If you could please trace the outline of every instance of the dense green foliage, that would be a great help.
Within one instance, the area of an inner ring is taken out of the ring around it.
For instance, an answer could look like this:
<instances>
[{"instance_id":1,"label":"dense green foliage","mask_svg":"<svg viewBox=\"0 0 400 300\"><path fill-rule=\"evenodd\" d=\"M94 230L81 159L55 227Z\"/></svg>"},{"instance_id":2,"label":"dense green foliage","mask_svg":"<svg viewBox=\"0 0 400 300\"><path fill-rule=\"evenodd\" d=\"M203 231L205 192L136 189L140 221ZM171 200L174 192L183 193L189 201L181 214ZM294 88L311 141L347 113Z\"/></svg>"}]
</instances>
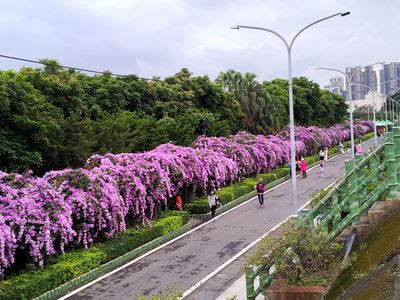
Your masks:
<instances>
[{"instance_id":1,"label":"dense green foliage","mask_svg":"<svg viewBox=\"0 0 400 300\"><path fill-rule=\"evenodd\" d=\"M0 281L0 299L31 299L59 286L64 283L85 273L140 246L157 238L178 229L188 221L188 214L185 212L168 212L165 217L152 221L152 227L140 229L131 228L126 231L115 238L104 242L96 244L86 250L80 249L56 256L48 261L46 265L42 268L36 268L29 270L25 270L21 274L12 276L8 279Z\"/></svg>"},{"instance_id":2,"label":"dense green foliage","mask_svg":"<svg viewBox=\"0 0 400 300\"><path fill-rule=\"evenodd\" d=\"M327 237L327 233L311 224L299 220L293 219L287 225L287 229L279 236L268 236L262 240L255 254L250 258L249 263L253 265L261 264L274 265L277 276L291 285L313 285L328 286L339 272L340 266L339 266L342 247L338 244L333 242L329 243Z\"/></svg>"},{"instance_id":3,"label":"dense green foliage","mask_svg":"<svg viewBox=\"0 0 400 300\"><path fill-rule=\"evenodd\" d=\"M111 152L115 153L144 151L149 150L162 143L170 142L180 145L190 145L199 135L214 136L224 136L245 130L255 133L269 134L277 132L288 124L287 81L279 79L270 82L258 83L254 74L242 74L231 70L221 74L214 84L207 76L192 76L186 68L174 75L163 80L144 81L135 76L121 77L117 78L106 72L102 75L90 76L71 70L63 70L58 63L52 60L46 60L44 68L24 68L18 71L0 71L0 170L22 172L29 168L38 173L60 168L81 166L91 154ZM315 125L324 126L342 122L347 112L343 99L325 91L321 91L316 83L301 77L294 80L294 88L296 123L303 125Z\"/></svg>"}]
</instances>

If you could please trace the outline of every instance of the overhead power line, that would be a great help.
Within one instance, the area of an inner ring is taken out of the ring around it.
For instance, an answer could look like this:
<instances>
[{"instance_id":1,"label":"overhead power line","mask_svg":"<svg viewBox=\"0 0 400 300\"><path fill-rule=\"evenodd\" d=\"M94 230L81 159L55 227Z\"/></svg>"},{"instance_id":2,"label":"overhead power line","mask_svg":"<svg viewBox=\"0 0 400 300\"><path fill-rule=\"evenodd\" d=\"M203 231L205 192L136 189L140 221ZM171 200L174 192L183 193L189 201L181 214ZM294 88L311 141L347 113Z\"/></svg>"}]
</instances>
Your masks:
<instances>
[{"instance_id":1,"label":"overhead power line","mask_svg":"<svg viewBox=\"0 0 400 300\"><path fill-rule=\"evenodd\" d=\"M130 75L125 75L113 73L106 71L99 71L81 68L62 65L59 66L65 69L72 69L76 70L90 73L101 74L108 73L114 76L121 77L127 77ZM15 60L21 61L38 64L44 65L48 65L44 62L39 60L34 60L23 58L12 56L0 54L0 57ZM154 79L138 77L139 79L149 81L153 81L158 79Z\"/></svg>"}]
</instances>

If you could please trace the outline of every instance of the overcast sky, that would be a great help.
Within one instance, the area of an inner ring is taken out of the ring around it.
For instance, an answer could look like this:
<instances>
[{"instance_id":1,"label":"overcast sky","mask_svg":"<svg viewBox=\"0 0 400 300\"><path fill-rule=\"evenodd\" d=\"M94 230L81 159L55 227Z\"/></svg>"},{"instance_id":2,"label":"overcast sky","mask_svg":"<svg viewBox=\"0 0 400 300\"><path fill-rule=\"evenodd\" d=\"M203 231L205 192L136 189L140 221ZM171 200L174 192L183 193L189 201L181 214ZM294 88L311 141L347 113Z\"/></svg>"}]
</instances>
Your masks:
<instances>
[{"instance_id":1,"label":"overcast sky","mask_svg":"<svg viewBox=\"0 0 400 300\"><path fill-rule=\"evenodd\" d=\"M251 30L233 30L228 27L238 24L266 27L277 31L289 39L300 29L313 21L341 11L351 11L350 16L333 18L308 29L296 40L293 50L293 76L305 76L323 85L328 84L328 80L334 73L313 70L319 66L334 67L343 69L347 66L364 65L379 61L399 61L400 40L398 35L400 0L266 0L262 1L226 0L74 0L2 1L0 12L0 54L15 56L32 59L54 58L66 65L125 74L135 74L142 77L169 76L186 67L196 75L207 75L213 79L222 71L230 69L257 74L260 81L287 77L287 55L283 43L276 37L266 32ZM0 58L0 69L18 69L27 64Z\"/></svg>"}]
</instances>

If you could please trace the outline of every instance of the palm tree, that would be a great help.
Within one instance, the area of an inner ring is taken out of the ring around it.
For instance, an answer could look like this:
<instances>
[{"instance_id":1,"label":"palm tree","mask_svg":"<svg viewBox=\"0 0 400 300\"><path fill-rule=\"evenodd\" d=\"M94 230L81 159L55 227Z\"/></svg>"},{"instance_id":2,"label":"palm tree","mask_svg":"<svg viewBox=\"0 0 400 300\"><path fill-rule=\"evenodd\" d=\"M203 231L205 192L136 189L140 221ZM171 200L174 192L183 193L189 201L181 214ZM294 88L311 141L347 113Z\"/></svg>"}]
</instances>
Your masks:
<instances>
[{"instance_id":1,"label":"palm tree","mask_svg":"<svg viewBox=\"0 0 400 300\"><path fill-rule=\"evenodd\" d=\"M245 73L244 75L231 69L224 73L222 71L217 79L227 91L235 95L236 98L239 102L246 116L246 130L247 130L253 133L272 133L279 129L279 121L277 107L268 94L263 88L262 85L257 82L255 73Z\"/></svg>"}]
</instances>

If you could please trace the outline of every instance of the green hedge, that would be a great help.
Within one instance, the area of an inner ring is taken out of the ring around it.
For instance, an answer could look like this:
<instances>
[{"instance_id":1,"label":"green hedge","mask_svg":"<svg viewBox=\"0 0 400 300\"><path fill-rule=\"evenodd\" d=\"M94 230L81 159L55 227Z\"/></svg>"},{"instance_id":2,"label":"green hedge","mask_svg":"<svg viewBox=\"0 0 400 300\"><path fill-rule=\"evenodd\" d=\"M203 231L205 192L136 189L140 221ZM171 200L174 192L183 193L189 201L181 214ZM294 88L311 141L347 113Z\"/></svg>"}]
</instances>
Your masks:
<instances>
[{"instance_id":1,"label":"green hedge","mask_svg":"<svg viewBox=\"0 0 400 300\"><path fill-rule=\"evenodd\" d=\"M265 173L261 174L259 174L259 177L263 179L264 184L268 184L276 180L277 180L277 176L276 174L268 173L263 174Z\"/></svg>"},{"instance_id":2,"label":"green hedge","mask_svg":"<svg viewBox=\"0 0 400 300\"><path fill-rule=\"evenodd\" d=\"M188 212L183 212L174 211L165 213L163 218L152 221L152 227L138 230L134 228L129 229L115 238L102 243L98 243L86 250L81 249L72 251L55 257L45 267L27 270L18 275L14 275L8 279L0 281L0 299L31 299L59 286L70 280L79 276L138 247L159 237L167 234L178 229L188 222Z\"/></svg>"},{"instance_id":3,"label":"green hedge","mask_svg":"<svg viewBox=\"0 0 400 300\"><path fill-rule=\"evenodd\" d=\"M362 142L363 141L366 141L374 137L374 132L370 132L366 134L361 137Z\"/></svg>"},{"instance_id":4,"label":"green hedge","mask_svg":"<svg viewBox=\"0 0 400 300\"><path fill-rule=\"evenodd\" d=\"M231 187L225 187L227 188L223 188L217 192L217 194L221 201L223 205L228 203L234 200L234 196L233 189L235 188Z\"/></svg>"},{"instance_id":5,"label":"green hedge","mask_svg":"<svg viewBox=\"0 0 400 300\"><path fill-rule=\"evenodd\" d=\"M314 157L310 156L308 157L306 157L305 160L307 164L307 166L309 166L316 162Z\"/></svg>"},{"instance_id":6,"label":"green hedge","mask_svg":"<svg viewBox=\"0 0 400 300\"><path fill-rule=\"evenodd\" d=\"M283 167L275 169L274 168L271 172L271 173L276 175L277 177L277 179L284 177L287 175L289 175L289 168Z\"/></svg>"},{"instance_id":7,"label":"green hedge","mask_svg":"<svg viewBox=\"0 0 400 300\"><path fill-rule=\"evenodd\" d=\"M204 196L200 198L196 198L191 202L186 204L185 203L183 208L191 214L203 214L209 212L210 210L207 197L205 196Z\"/></svg>"}]
</instances>

